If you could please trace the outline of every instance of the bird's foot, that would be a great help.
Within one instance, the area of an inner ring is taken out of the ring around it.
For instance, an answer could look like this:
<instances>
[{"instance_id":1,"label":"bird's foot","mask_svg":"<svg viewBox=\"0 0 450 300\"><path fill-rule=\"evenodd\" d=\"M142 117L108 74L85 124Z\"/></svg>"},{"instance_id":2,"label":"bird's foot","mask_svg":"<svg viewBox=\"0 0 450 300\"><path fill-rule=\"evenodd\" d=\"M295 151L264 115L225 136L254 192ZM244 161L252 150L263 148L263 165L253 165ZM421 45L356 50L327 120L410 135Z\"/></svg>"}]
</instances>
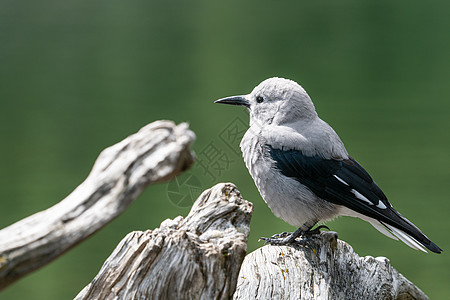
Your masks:
<instances>
[{"instance_id":1,"label":"bird's foot","mask_svg":"<svg viewBox=\"0 0 450 300\"><path fill-rule=\"evenodd\" d=\"M291 233L293 232L281 232L283 233L276 234L271 237L271 239L274 239L285 238L293 234Z\"/></svg>"},{"instance_id":2,"label":"bird's foot","mask_svg":"<svg viewBox=\"0 0 450 300\"><path fill-rule=\"evenodd\" d=\"M293 233L285 232L278 234L276 234L269 238L261 237L260 240L263 240L265 244L278 245L288 245L290 244L303 245L311 239L305 238L305 237L320 234L320 230L326 228L324 229L331 230L327 226L321 225L312 230L302 231L298 230ZM298 237L303 237L303 239L299 240L295 239Z\"/></svg>"},{"instance_id":3,"label":"bird's foot","mask_svg":"<svg viewBox=\"0 0 450 300\"><path fill-rule=\"evenodd\" d=\"M277 245L275 246L292 245L292 244L299 245L303 245L310 239L305 239L297 240L291 233L290 235L283 237L272 237L268 238L262 237L259 239L264 241L264 244ZM276 236L279 234L275 235Z\"/></svg>"},{"instance_id":4,"label":"bird's foot","mask_svg":"<svg viewBox=\"0 0 450 300\"><path fill-rule=\"evenodd\" d=\"M322 232L319 230L323 229L327 229L329 232L330 228L324 225L321 225L315 228L316 229L311 229L307 231L306 231L301 235L304 236L310 236L319 234Z\"/></svg>"},{"instance_id":5,"label":"bird's foot","mask_svg":"<svg viewBox=\"0 0 450 300\"><path fill-rule=\"evenodd\" d=\"M300 236L303 236L303 234L297 231L293 233L285 232L278 234L276 234L269 238L261 237L260 240L263 240L265 244L276 245L280 246L283 245L295 244L298 245L303 245L310 239L304 238L300 240L295 239Z\"/></svg>"}]
</instances>

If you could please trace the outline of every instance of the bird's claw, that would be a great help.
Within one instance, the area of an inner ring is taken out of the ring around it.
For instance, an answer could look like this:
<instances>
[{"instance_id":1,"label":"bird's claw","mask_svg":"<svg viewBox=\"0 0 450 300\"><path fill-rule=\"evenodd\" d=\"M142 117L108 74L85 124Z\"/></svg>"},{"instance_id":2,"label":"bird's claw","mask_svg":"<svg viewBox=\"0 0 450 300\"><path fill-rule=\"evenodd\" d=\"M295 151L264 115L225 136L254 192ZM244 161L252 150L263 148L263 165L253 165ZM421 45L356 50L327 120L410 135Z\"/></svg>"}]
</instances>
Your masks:
<instances>
[{"instance_id":1,"label":"bird's claw","mask_svg":"<svg viewBox=\"0 0 450 300\"><path fill-rule=\"evenodd\" d=\"M297 244L303 245L308 241L311 239L305 238L298 240L295 238L300 237L305 237L320 234L320 229L325 229L330 230L327 226L323 225L321 225L312 230L305 231L300 234L296 233L283 232L279 234L276 234L269 238L263 237L260 238L260 240L263 240L265 244L278 245L282 245Z\"/></svg>"},{"instance_id":2,"label":"bird's claw","mask_svg":"<svg viewBox=\"0 0 450 300\"><path fill-rule=\"evenodd\" d=\"M259 239L264 241L264 244L276 245L281 246L281 245L285 245L289 244L289 241L287 239L291 236L285 237L274 237L278 235L274 235L274 236L269 238L263 237L262 237Z\"/></svg>"},{"instance_id":3,"label":"bird's claw","mask_svg":"<svg viewBox=\"0 0 450 300\"><path fill-rule=\"evenodd\" d=\"M324 225L321 225L315 228L316 229L309 230L303 233L302 235L305 236L310 236L319 234L322 232L319 230L324 229L330 230L329 227L328 227Z\"/></svg>"},{"instance_id":4,"label":"bird's claw","mask_svg":"<svg viewBox=\"0 0 450 300\"><path fill-rule=\"evenodd\" d=\"M273 238L275 237L268 238L262 237L259 239L264 241L264 244L268 244L277 246L290 245L298 245L302 246L306 245L308 241L310 241L311 240L306 238L299 240L294 238L293 240L291 236L292 235L290 235L283 238Z\"/></svg>"},{"instance_id":5,"label":"bird's claw","mask_svg":"<svg viewBox=\"0 0 450 300\"><path fill-rule=\"evenodd\" d=\"M269 238L263 237L260 238L260 240L263 240L265 244L278 245L286 245L292 243L294 240L295 242L295 236L294 238L293 233L287 232L281 232L283 233L276 234Z\"/></svg>"},{"instance_id":6,"label":"bird's claw","mask_svg":"<svg viewBox=\"0 0 450 300\"><path fill-rule=\"evenodd\" d=\"M285 238L293 234L289 232L284 232L277 234L273 235L270 239L274 239ZM261 239L265 239L267 238L263 238Z\"/></svg>"}]
</instances>

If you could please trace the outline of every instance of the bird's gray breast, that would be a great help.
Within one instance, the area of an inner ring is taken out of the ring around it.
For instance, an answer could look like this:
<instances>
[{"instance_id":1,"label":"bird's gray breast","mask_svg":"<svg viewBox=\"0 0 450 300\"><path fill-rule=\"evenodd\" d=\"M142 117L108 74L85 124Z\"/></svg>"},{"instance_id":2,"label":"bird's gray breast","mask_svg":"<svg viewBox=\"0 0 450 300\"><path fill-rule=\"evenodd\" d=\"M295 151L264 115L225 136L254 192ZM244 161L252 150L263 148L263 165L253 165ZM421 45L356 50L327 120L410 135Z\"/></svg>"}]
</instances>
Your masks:
<instances>
[{"instance_id":1,"label":"bird's gray breast","mask_svg":"<svg viewBox=\"0 0 450 300\"><path fill-rule=\"evenodd\" d=\"M314 222L334 217L336 209L326 201L319 198L305 186L296 180L284 175L276 168L275 163L270 156L266 142L261 133L251 128L246 132L240 144L245 163L262 197L274 214L288 223L295 226L300 226L307 222Z\"/></svg>"}]
</instances>

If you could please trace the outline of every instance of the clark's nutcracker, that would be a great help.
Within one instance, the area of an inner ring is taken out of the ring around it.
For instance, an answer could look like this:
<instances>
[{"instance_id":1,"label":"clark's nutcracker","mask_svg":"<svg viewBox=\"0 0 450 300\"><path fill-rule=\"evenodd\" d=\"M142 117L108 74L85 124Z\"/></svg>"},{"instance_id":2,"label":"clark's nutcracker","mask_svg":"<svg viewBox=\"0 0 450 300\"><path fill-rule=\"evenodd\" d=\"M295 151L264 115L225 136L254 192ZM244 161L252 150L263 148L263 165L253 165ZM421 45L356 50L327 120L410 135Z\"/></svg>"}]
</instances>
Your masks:
<instances>
[{"instance_id":1,"label":"clark's nutcracker","mask_svg":"<svg viewBox=\"0 0 450 300\"><path fill-rule=\"evenodd\" d=\"M279 245L291 243L299 236L319 231L311 230L316 223L334 218L340 215L358 217L370 223L379 231L389 237L399 239L412 248L426 252L426 248L435 253L443 251L427 237L413 224L393 208L382 191L361 165L350 156L336 132L325 122L318 117L311 99L303 88L294 81L280 78L270 78L261 83L248 95L228 97L215 101L217 103L246 106L250 112L250 127L244 136L240 144L245 163L262 197L275 215L290 224L299 228L295 233L276 235L270 238L263 238L267 243Z\"/></svg>"}]
</instances>

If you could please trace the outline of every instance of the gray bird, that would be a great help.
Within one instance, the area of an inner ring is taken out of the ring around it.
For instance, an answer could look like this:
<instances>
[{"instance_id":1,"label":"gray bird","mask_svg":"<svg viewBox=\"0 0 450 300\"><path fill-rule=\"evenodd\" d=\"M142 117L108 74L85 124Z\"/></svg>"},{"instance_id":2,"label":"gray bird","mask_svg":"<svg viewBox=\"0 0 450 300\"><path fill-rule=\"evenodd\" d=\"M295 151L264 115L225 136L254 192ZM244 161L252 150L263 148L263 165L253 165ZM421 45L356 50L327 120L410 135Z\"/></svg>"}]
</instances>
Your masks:
<instances>
[{"instance_id":1,"label":"gray bird","mask_svg":"<svg viewBox=\"0 0 450 300\"><path fill-rule=\"evenodd\" d=\"M304 89L294 81L281 78L271 78L262 82L247 95L229 97L214 101L218 103L246 106L250 112L250 127L244 136L240 144L245 163L262 197L275 215L290 224L299 228L295 233L276 235L270 238L262 238L268 243L278 245L290 244L298 237L318 232L312 229L316 223L328 220L340 215L360 218L370 223L383 234L394 239L399 239L412 248L426 252L426 248L435 253L443 251L427 237L413 224L393 208L382 191L362 166L349 155L341 140L334 130L327 123L320 119L310 98Z\"/></svg>"}]
</instances>

